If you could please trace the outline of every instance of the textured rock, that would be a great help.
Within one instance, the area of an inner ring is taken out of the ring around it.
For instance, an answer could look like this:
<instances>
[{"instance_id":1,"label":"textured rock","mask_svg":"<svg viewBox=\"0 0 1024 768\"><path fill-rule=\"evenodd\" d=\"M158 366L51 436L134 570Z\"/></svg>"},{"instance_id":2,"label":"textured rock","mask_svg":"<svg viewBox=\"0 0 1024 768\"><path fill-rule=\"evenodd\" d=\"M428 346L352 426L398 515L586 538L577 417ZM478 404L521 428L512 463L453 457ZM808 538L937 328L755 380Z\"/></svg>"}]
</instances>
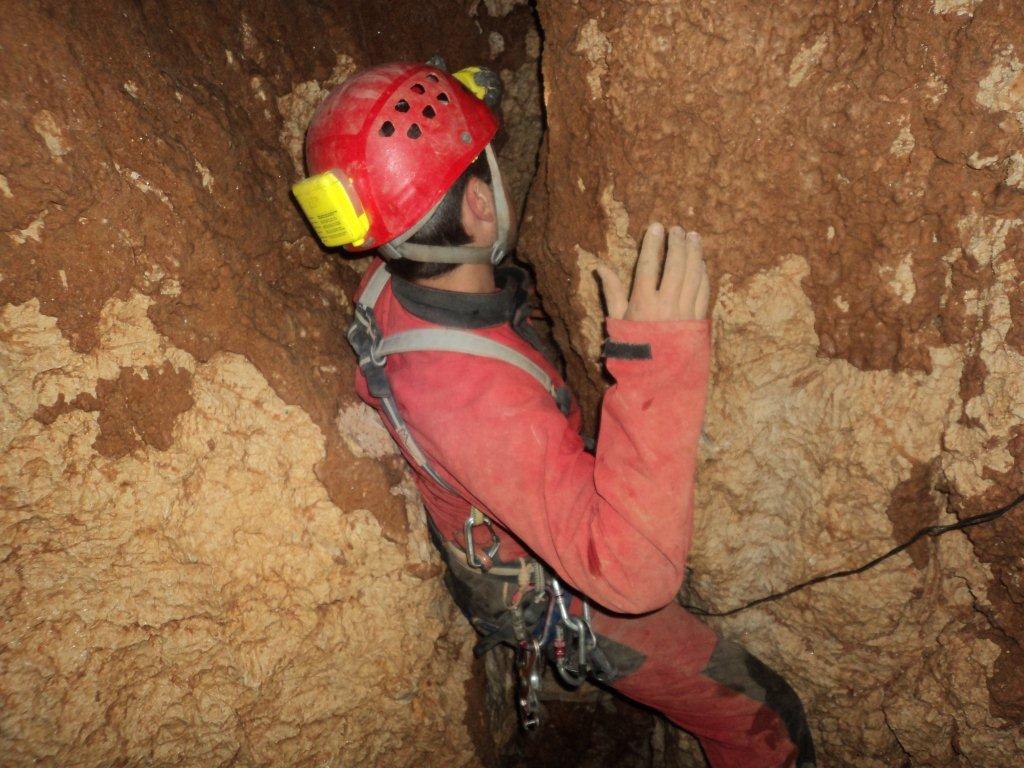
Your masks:
<instances>
[{"instance_id":1,"label":"textured rock","mask_svg":"<svg viewBox=\"0 0 1024 768\"><path fill-rule=\"evenodd\" d=\"M541 4L544 99L549 129L522 236L573 382L592 416L605 380L595 362L602 313L591 268L603 260L627 274L644 227L649 220L677 221L704 234L715 290L713 380L703 450L690 598L711 609L728 609L824 572L860 565L924 527L995 508L1024 491L1024 307L1018 286L1024 263L1024 197L1021 193L1024 11L1017 2L693 3L579 1ZM1020 552L1024 537L1023 508L994 523L922 543L862 575L834 580L715 623L789 676L804 698L827 765L1016 765L1024 748L1024 618Z\"/></svg>"},{"instance_id":2,"label":"textured rock","mask_svg":"<svg viewBox=\"0 0 1024 768\"><path fill-rule=\"evenodd\" d=\"M487 62L520 84L513 113L528 102L530 62L525 33L534 20L524 8L503 19L470 16L464 4L437 1L337 7L313 3L12 3L0 19L0 545L0 765L476 765L493 749L471 695L482 696L483 672L472 665L470 630L446 597L415 496L390 443L351 392L353 365L343 334L362 261L340 259L317 250L287 192L300 170L303 125L324 92L357 66L395 58L425 59L438 50L436 19L445 18L444 53L454 65ZM538 125L520 119L508 142L537 142ZM490 34L502 34L506 48L491 58Z\"/></svg>"},{"instance_id":3,"label":"textured rock","mask_svg":"<svg viewBox=\"0 0 1024 768\"><path fill-rule=\"evenodd\" d=\"M324 455L323 435L304 410L282 402L259 371L241 355L219 352L202 364L155 332L146 315L150 300L135 293L128 302L112 299L100 314L105 329L90 354L76 353L35 300L5 308L0 326L4 335L4 453L0 469L5 505L3 720L5 761L108 764L130 755L155 764L279 764L344 759L403 765L445 752L458 763L470 761L472 750L462 721L439 713L463 711L469 642L444 598L421 527L406 547L387 541L369 510L336 507L312 470ZM170 445L137 447L112 459L100 449L104 415L117 419L122 411L71 409L44 425L31 417L40 404L61 395L67 400L99 389L113 371L146 371L158 364L188 377L190 406L175 420ZM418 737L421 730L439 737L442 748Z\"/></svg>"},{"instance_id":4,"label":"textured rock","mask_svg":"<svg viewBox=\"0 0 1024 768\"><path fill-rule=\"evenodd\" d=\"M286 194L301 168L301 130L322 94L356 67L397 57L425 59L441 46L433 31L445 20L444 55L454 64L488 62L508 86L503 158L517 200L530 184L541 110L535 74L540 42L521 0L456 1L323 5L302 3L14 3L0 23L0 415L0 765L498 764L500 750L484 726L508 735L508 714L482 691L483 669L469 657L470 633L443 593L413 490L385 434L349 391L353 364L342 335L363 261L329 258L317 249ZM604 380L594 361L601 335L600 297L589 270L602 260L626 272L648 219L678 220L705 233L715 286L715 371L702 463L690 599L720 610L832 569L858 565L925 526L992 509L1020 493L1024 472L1024 304L1018 287L1024 265L1024 11L1010 0L823 3L540 2L548 134L524 236L571 378L592 417ZM863 575L832 581L717 623L789 675L805 699L828 765L1013 766L1024 748L1022 512L988 525L923 543ZM694 764L692 743L666 743L647 720L621 708L622 738L586 741L579 761L657 765ZM569 730L594 718L553 703L554 720ZM572 739L547 758L569 765Z\"/></svg>"}]
</instances>

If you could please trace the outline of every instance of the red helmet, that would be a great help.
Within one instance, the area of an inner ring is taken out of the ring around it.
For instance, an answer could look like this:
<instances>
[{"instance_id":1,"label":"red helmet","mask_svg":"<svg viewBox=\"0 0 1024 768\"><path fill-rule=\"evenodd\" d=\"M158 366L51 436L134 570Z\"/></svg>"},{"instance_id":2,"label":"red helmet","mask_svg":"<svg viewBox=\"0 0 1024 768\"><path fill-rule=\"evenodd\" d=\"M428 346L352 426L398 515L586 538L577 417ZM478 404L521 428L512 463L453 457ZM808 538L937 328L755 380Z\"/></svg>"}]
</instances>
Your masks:
<instances>
[{"instance_id":1,"label":"red helmet","mask_svg":"<svg viewBox=\"0 0 1024 768\"><path fill-rule=\"evenodd\" d=\"M470 164L484 151L498 129L498 120L485 103L468 91L455 77L433 66L413 63L392 63L369 69L351 77L331 92L316 112L306 135L306 153L310 175L332 171L347 182L366 215L370 227L361 242L344 246L349 250L361 251L379 247L409 231L427 215Z\"/></svg>"}]
</instances>

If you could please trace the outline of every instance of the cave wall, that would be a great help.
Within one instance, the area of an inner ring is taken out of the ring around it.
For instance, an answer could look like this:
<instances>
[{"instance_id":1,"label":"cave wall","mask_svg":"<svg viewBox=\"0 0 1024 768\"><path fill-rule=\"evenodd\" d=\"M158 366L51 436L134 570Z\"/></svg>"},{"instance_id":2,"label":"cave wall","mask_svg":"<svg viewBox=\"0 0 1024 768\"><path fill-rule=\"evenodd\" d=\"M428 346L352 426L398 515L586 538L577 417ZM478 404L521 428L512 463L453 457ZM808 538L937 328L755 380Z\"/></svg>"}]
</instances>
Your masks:
<instances>
[{"instance_id":1,"label":"cave wall","mask_svg":"<svg viewBox=\"0 0 1024 768\"><path fill-rule=\"evenodd\" d=\"M509 86L509 146L522 161L509 172L522 197L539 140L534 20L529 12L437 0L379 4L124 2L7 2L0 20L0 532L0 765L476 765L490 747L481 718L482 670L472 667L470 631L445 594L411 485L389 439L352 393L353 361L344 338L352 292L366 263L321 253L289 198L289 184L301 174L304 125L324 93L358 66L442 52L454 66L483 62L499 70Z\"/></svg>"},{"instance_id":2,"label":"cave wall","mask_svg":"<svg viewBox=\"0 0 1024 768\"><path fill-rule=\"evenodd\" d=\"M520 243L534 268L573 382L592 418L605 383L597 361L602 314L592 266L605 261L627 276L647 221L677 222L703 233L714 289L712 386L702 445L695 540L687 598L711 610L726 610L824 572L863 564L926 525L946 523L1005 504L1024 490L1024 303L1018 286L1024 265L1024 5L1006 0L944 0L765 3L743 0L716 3L540 0L547 133ZM985 526L923 542L863 574L828 582L713 623L786 674L804 698L826 766L1000 766L1018 764L1024 749L1024 565L1024 509Z\"/></svg>"},{"instance_id":3,"label":"cave wall","mask_svg":"<svg viewBox=\"0 0 1024 768\"><path fill-rule=\"evenodd\" d=\"M495 747L482 722L481 670L471 668L469 631L444 595L411 487L386 436L349 390L353 363L342 335L363 261L338 260L319 251L286 194L300 170L303 127L325 91L362 64L438 52L437 19L445 21L444 53L453 64L489 62L508 85L503 159L516 197L526 194L539 135L534 20L519 1L322 4L310 3L11 3L0 25L0 557L0 764L494 764ZM523 236L573 382L592 416L605 380L595 362L602 320L591 266L602 260L627 273L647 220L674 220L704 233L715 287L713 383L704 439L689 600L723 610L825 571L860 564L918 529L996 507L1019 493L1024 469L1024 302L1019 296L1024 180L1024 12L1018 3L989 0L770 4L539 0L544 36L544 98L549 130ZM790 676L804 698L828 765L1014 765L1023 747L1021 512L993 524L921 544L864 575L834 581L715 623Z\"/></svg>"}]
</instances>

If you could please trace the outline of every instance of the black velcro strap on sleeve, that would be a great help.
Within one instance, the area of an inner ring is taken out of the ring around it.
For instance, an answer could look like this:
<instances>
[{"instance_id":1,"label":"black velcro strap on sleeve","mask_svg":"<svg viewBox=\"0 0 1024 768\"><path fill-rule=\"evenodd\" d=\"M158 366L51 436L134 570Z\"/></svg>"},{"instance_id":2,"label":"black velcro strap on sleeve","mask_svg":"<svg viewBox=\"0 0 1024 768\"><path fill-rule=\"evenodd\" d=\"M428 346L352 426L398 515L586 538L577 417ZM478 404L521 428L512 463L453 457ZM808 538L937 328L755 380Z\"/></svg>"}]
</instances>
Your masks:
<instances>
[{"instance_id":1,"label":"black velcro strap on sleeve","mask_svg":"<svg viewBox=\"0 0 1024 768\"><path fill-rule=\"evenodd\" d=\"M606 339L604 342L602 352L603 357L608 358L632 360L648 360L652 359L652 354L651 345L647 343L631 343L616 341L612 339Z\"/></svg>"}]
</instances>

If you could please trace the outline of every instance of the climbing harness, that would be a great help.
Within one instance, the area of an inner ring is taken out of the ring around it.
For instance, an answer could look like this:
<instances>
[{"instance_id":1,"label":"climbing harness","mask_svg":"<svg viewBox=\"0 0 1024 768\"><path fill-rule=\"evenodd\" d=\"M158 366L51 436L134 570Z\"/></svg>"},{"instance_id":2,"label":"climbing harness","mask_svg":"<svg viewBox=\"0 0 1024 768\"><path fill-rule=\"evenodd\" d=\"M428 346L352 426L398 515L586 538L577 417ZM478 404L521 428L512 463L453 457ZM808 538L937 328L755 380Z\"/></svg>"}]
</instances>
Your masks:
<instances>
[{"instance_id":1,"label":"climbing harness","mask_svg":"<svg viewBox=\"0 0 1024 768\"><path fill-rule=\"evenodd\" d=\"M515 652L517 712L524 730L535 729L540 721L539 695L545 657L549 658L562 681L571 688L579 687L589 674L600 680L612 679L616 671L600 648L591 624L591 608L581 597L582 615L573 615L570 609L573 598L550 571L534 558L520 558L517 563L502 563L498 558L502 543L491 520L480 510L472 506L463 526L464 547L444 539L428 514L427 521L431 537L448 566L446 581L459 606L482 635L473 652L478 657L500 644L511 645ZM437 472L413 437L400 412L384 368L390 355L416 351L451 351L499 360L522 370L539 382L565 413L569 408L568 389L555 384L541 367L516 350L484 336L452 328L415 329L384 337L375 319L373 310L391 275L382 265L369 279L356 304L355 317L347 333L371 394L379 400L384 414L408 455L436 482L454 494L455 489ZM488 536L482 545L477 542L479 532Z\"/></svg>"}]
</instances>

